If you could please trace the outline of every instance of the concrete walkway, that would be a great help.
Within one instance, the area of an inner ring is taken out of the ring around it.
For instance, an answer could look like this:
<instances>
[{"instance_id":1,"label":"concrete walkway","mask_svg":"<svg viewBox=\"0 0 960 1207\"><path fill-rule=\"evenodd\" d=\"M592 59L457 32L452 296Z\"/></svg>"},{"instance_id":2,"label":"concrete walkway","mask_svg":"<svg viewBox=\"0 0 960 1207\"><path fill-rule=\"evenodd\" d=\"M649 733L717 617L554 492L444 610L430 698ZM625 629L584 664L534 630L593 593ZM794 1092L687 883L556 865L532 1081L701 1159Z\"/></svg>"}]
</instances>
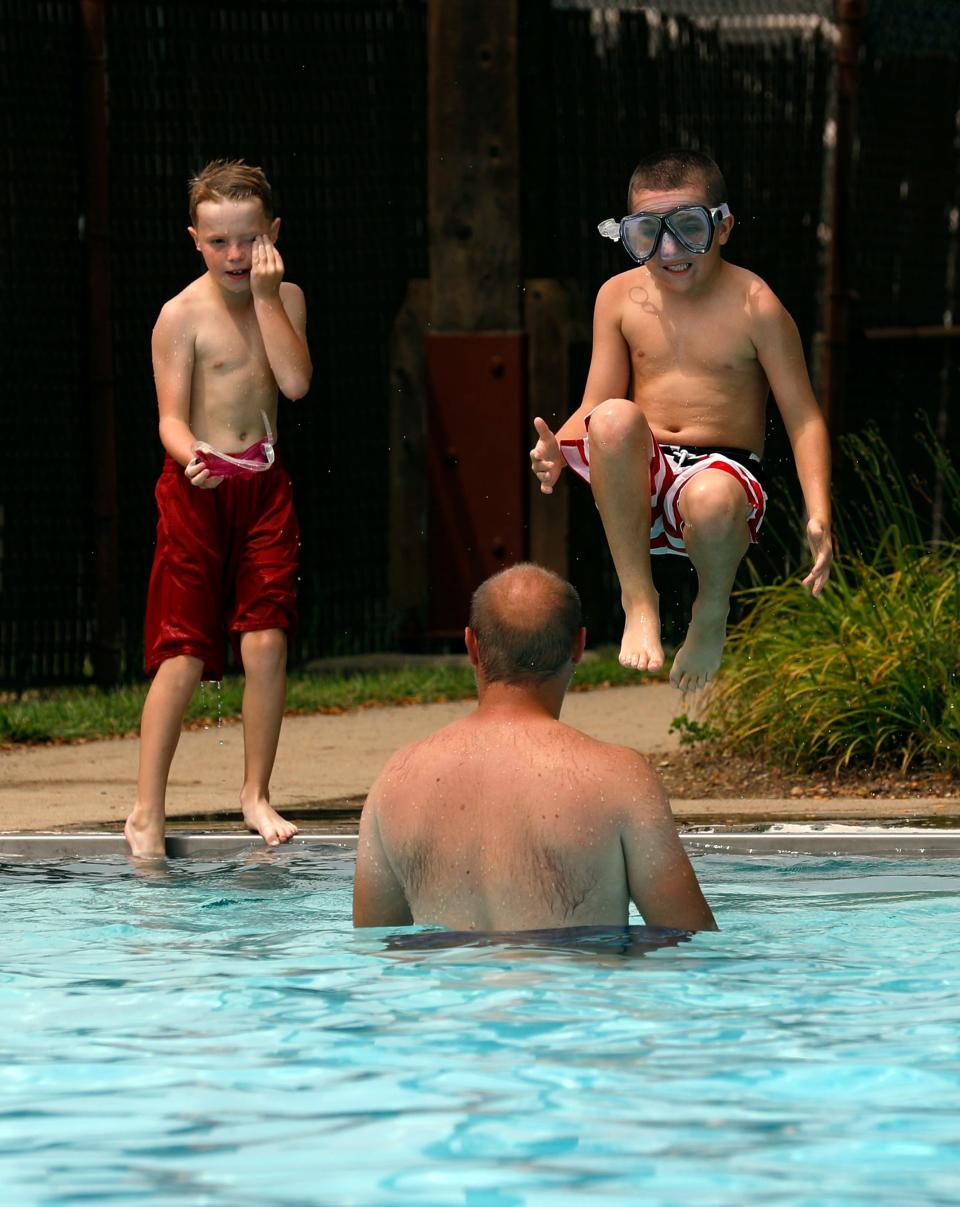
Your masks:
<instances>
[{"instance_id":1,"label":"concrete walkway","mask_svg":"<svg viewBox=\"0 0 960 1207\"><path fill-rule=\"evenodd\" d=\"M272 787L272 801L283 814L318 817L349 804L356 808L392 751L469 712L474 705L470 701L451 704L363 709L335 716L286 717ZM0 752L0 831L10 832L122 823L132 803L139 747L137 739L119 739L66 746L23 747ZM682 695L663 683L570 694L562 719L594 736L652 754L677 749L678 739L668 731L672 720L686 710ZM168 797L168 818L236 814L242 767L242 731L238 724L183 734L173 769ZM911 800L674 800L676 817L692 821L740 822L750 820L960 817L960 801Z\"/></svg>"}]
</instances>

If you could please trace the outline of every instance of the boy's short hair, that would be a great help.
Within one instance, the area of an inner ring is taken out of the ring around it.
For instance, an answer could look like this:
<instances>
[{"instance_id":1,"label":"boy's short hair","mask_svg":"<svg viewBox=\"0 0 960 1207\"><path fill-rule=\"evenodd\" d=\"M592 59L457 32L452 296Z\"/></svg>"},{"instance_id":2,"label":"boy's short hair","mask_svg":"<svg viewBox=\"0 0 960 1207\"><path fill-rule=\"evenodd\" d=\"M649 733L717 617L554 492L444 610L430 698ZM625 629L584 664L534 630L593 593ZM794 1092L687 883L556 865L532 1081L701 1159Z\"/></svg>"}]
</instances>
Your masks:
<instances>
[{"instance_id":1,"label":"boy's short hair","mask_svg":"<svg viewBox=\"0 0 960 1207\"><path fill-rule=\"evenodd\" d=\"M488 682L501 682L514 685L548 680L569 666L575 641L582 622L580 596L572 585L554 573L532 563L521 563L493 575L477 588L471 602L469 623L476 639L479 663Z\"/></svg>"},{"instance_id":2,"label":"boy's short hair","mask_svg":"<svg viewBox=\"0 0 960 1207\"><path fill-rule=\"evenodd\" d=\"M628 188L628 210L633 210L633 199L639 191L649 189L672 190L681 188L692 180L697 179L702 183L708 205L713 208L727 201L726 183L716 162L706 154L695 150L669 149L647 155L639 161L631 177Z\"/></svg>"},{"instance_id":3,"label":"boy's short hair","mask_svg":"<svg viewBox=\"0 0 960 1207\"><path fill-rule=\"evenodd\" d=\"M209 162L189 182L189 209L191 221L196 226L198 205L205 201L239 201L255 198L260 200L266 219L271 222L274 216L272 188L260 166L249 165L242 159L218 159Z\"/></svg>"}]
</instances>

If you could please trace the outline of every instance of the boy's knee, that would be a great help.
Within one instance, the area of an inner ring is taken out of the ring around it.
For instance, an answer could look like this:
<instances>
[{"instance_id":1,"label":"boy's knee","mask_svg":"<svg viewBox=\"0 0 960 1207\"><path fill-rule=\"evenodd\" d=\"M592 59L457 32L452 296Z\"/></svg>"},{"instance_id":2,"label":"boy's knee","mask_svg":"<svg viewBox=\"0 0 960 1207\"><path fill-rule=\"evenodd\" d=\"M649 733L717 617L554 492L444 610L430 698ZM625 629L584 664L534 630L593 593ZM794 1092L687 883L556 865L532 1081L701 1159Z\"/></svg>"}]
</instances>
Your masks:
<instances>
[{"instance_id":1,"label":"boy's knee","mask_svg":"<svg viewBox=\"0 0 960 1207\"><path fill-rule=\"evenodd\" d=\"M240 645L242 661L246 670L253 662L259 667L285 665L287 650L287 634L279 628L246 632L241 637Z\"/></svg>"},{"instance_id":2,"label":"boy's knee","mask_svg":"<svg viewBox=\"0 0 960 1207\"><path fill-rule=\"evenodd\" d=\"M589 432L592 449L601 446L607 450L628 447L646 448L649 444L649 428L643 413L638 406L629 400L614 398L601 403L590 413Z\"/></svg>"},{"instance_id":3,"label":"boy's knee","mask_svg":"<svg viewBox=\"0 0 960 1207\"><path fill-rule=\"evenodd\" d=\"M180 654L167 658L161 663L157 673L163 675L164 679L179 686L195 686L200 681L204 664L202 659L189 654Z\"/></svg>"},{"instance_id":4,"label":"boy's knee","mask_svg":"<svg viewBox=\"0 0 960 1207\"><path fill-rule=\"evenodd\" d=\"M738 529L746 523L747 502L743 489L738 482L729 475L721 472L716 474L706 473L698 475L683 487L678 505L685 522L715 537Z\"/></svg>"}]
</instances>

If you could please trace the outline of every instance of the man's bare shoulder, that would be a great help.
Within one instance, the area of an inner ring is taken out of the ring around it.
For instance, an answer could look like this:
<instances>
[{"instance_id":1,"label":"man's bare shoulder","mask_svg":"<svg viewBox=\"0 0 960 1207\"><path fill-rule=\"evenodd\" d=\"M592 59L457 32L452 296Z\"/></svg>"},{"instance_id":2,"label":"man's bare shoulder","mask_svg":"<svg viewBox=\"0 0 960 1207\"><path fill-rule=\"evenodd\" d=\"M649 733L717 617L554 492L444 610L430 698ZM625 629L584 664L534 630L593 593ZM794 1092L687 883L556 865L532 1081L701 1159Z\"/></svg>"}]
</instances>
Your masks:
<instances>
[{"instance_id":1,"label":"man's bare shoulder","mask_svg":"<svg viewBox=\"0 0 960 1207\"><path fill-rule=\"evenodd\" d=\"M465 732L464 719L452 722L424 737L402 746L389 757L378 778L378 783L388 785L405 780L422 769L436 765L438 759L457 757L469 740Z\"/></svg>"},{"instance_id":2,"label":"man's bare shoulder","mask_svg":"<svg viewBox=\"0 0 960 1207\"><path fill-rule=\"evenodd\" d=\"M558 723L557 744L568 754L568 765L574 769L581 768L590 772L590 778L594 783L599 778L610 784L610 799L629 801L644 793L661 791L661 781L647 758L635 749L596 738L563 723Z\"/></svg>"}]
</instances>

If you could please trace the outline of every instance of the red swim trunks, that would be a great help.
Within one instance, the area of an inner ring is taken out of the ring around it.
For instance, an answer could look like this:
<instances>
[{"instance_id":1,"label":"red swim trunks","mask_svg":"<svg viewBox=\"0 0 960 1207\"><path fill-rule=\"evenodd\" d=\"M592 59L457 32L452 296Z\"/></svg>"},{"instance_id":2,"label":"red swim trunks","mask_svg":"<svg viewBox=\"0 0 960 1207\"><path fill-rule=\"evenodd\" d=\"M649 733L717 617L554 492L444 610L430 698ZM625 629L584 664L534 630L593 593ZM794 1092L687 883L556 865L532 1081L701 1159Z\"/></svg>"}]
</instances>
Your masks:
<instances>
[{"instance_id":1,"label":"red swim trunks","mask_svg":"<svg viewBox=\"0 0 960 1207\"><path fill-rule=\"evenodd\" d=\"M650 466L651 515L650 548L652 554L686 554L683 536L683 520L678 504L682 489L693 477L707 469L720 469L735 478L743 488L746 498L748 528L752 542L757 543L759 528L765 513L767 497L759 478L761 462L756 453L742 449L660 444L654 436ZM579 440L560 441L561 452L570 468L589 482L589 436Z\"/></svg>"},{"instance_id":2,"label":"red swim trunks","mask_svg":"<svg viewBox=\"0 0 960 1207\"><path fill-rule=\"evenodd\" d=\"M238 660L241 633L276 628L290 632L297 621L296 587L299 552L299 526L294 509L290 479L278 457L267 472L224 480L216 489L206 490L190 485L180 465L167 456L155 491L159 513L156 548L148 593L145 624L145 665L150 675L167 659L185 653L204 660L203 678L220 680L224 675L224 637L229 634Z\"/></svg>"}]
</instances>

